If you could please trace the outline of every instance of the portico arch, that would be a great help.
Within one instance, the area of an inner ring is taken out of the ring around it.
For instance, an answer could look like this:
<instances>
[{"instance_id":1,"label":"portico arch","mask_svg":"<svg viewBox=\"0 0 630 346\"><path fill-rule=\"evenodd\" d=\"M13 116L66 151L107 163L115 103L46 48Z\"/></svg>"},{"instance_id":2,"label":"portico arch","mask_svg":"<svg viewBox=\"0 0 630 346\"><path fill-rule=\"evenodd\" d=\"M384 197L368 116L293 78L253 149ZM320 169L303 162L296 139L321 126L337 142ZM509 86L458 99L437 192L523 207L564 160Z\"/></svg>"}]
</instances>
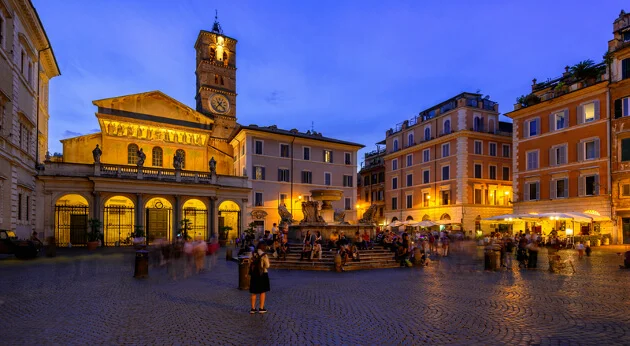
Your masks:
<instances>
[{"instance_id":1,"label":"portico arch","mask_svg":"<svg viewBox=\"0 0 630 346\"><path fill-rule=\"evenodd\" d=\"M426 214L422 217L422 221L430 221L430 216Z\"/></svg>"},{"instance_id":2,"label":"portico arch","mask_svg":"<svg viewBox=\"0 0 630 346\"><path fill-rule=\"evenodd\" d=\"M241 231L241 209L239 205L235 202L231 200L225 200L220 203L218 210L218 225L220 231L224 227L228 227L232 228L228 231L228 240L234 239L240 235Z\"/></svg>"},{"instance_id":3,"label":"portico arch","mask_svg":"<svg viewBox=\"0 0 630 346\"><path fill-rule=\"evenodd\" d=\"M205 203L198 199L191 198L185 201L182 207L183 221L187 220L186 223L189 224L190 229L187 233L194 239L200 237L205 240L209 239L207 223L208 219L208 210Z\"/></svg>"},{"instance_id":4,"label":"portico arch","mask_svg":"<svg viewBox=\"0 0 630 346\"><path fill-rule=\"evenodd\" d=\"M87 241L88 220L89 210L89 203L86 198L78 194L67 194L58 198L55 202L55 241L57 246L80 245L85 245Z\"/></svg>"},{"instance_id":5,"label":"portico arch","mask_svg":"<svg viewBox=\"0 0 630 346\"><path fill-rule=\"evenodd\" d=\"M132 245L132 241L135 224L135 204L130 198L120 195L109 197L104 204L104 245L109 246Z\"/></svg>"},{"instance_id":6,"label":"portico arch","mask_svg":"<svg viewBox=\"0 0 630 346\"><path fill-rule=\"evenodd\" d=\"M146 202L144 207L146 213L145 224L144 228L146 233L147 241L152 244L157 239L165 239L170 242L172 241L173 229L173 207L171 203L167 198L161 197L153 197Z\"/></svg>"},{"instance_id":7,"label":"portico arch","mask_svg":"<svg viewBox=\"0 0 630 346\"><path fill-rule=\"evenodd\" d=\"M441 215L440 220L451 220L451 218L449 214L445 213Z\"/></svg>"}]
</instances>

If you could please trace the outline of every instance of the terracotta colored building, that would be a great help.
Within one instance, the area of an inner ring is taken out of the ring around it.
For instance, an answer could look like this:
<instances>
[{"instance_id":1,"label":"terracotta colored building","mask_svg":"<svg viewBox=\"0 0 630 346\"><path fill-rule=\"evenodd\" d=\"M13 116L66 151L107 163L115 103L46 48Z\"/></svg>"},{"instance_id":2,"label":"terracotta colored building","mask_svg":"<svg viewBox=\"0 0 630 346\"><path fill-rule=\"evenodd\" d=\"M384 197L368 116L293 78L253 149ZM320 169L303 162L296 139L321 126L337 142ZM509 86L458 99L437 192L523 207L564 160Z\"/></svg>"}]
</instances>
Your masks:
<instances>
[{"instance_id":1,"label":"terracotta colored building","mask_svg":"<svg viewBox=\"0 0 630 346\"><path fill-rule=\"evenodd\" d=\"M482 230L481 218L510 213L512 209L509 198L512 192L512 141L511 124L499 121L498 104L479 94L463 93L421 112L418 116L404 122L386 132L385 179L385 216L388 222L395 220L431 220L463 226L465 231ZM496 225L483 225L485 232L491 231Z\"/></svg>"},{"instance_id":2,"label":"terracotta colored building","mask_svg":"<svg viewBox=\"0 0 630 346\"><path fill-rule=\"evenodd\" d=\"M386 152L384 148L377 145L377 149L373 151L365 153L363 163L359 172L357 194L359 219L371 205L376 205L376 209L374 218L379 225L383 225L385 221L384 213L385 207L385 172L384 157Z\"/></svg>"},{"instance_id":3,"label":"terracotta colored building","mask_svg":"<svg viewBox=\"0 0 630 346\"><path fill-rule=\"evenodd\" d=\"M612 118L611 125L612 140L611 157L611 177L612 181L611 192L613 204L612 217L615 233L620 243L630 244L630 15L622 11L621 15L613 22L613 31L614 37L608 44L609 55L611 59L610 98Z\"/></svg>"}]
</instances>

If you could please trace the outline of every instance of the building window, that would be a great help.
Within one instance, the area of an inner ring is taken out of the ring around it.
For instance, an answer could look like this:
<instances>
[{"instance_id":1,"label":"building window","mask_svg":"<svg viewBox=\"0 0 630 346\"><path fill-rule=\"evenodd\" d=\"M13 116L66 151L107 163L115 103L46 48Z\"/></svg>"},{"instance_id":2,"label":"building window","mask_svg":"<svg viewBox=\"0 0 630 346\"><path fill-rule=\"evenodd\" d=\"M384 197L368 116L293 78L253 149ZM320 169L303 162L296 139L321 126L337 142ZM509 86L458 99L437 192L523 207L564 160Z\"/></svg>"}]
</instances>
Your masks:
<instances>
[{"instance_id":1,"label":"building window","mask_svg":"<svg viewBox=\"0 0 630 346\"><path fill-rule=\"evenodd\" d=\"M288 158L290 155L289 145L287 144L280 144L280 156L284 158Z\"/></svg>"},{"instance_id":2,"label":"building window","mask_svg":"<svg viewBox=\"0 0 630 346\"><path fill-rule=\"evenodd\" d=\"M263 193L261 192L256 192L255 195L255 206L260 206L260 207L264 205L263 198Z\"/></svg>"},{"instance_id":3,"label":"building window","mask_svg":"<svg viewBox=\"0 0 630 346\"><path fill-rule=\"evenodd\" d=\"M352 164L351 155L350 153L346 153L344 154L345 158L345 164L348 165Z\"/></svg>"},{"instance_id":4,"label":"building window","mask_svg":"<svg viewBox=\"0 0 630 346\"><path fill-rule=\"evenodd\" d=\"M137 159L138 159L137 155L138 151L138 146L135 144L129 144L128 147L128 163L129 165L133 165L137 164Z\"/></svg>"},{"instance_id":5,"label":"building window","mask_svg":"<svg viewBox=\"0 0 630 346\"><path fill-rule=\"evenodd\" d=\"M441 205L449 205L450 203L450 191L448 190L442 190L441 193Z\"/></svg>"},{"instance_id":6,"label":"building window","mask_svg":"<svg viewBox=\"0 0 630 346\"><path fill-rule=\"evenodd\" d=\"M397 177L393 177L395 178L392 178L392 189L397 189L398 187L398 182Z\"/></svg>"},{"instance_id":7,"label":"building window","mask_svg":"<svg viewBox=\"0 0 630 346\"><path fill-rule=\"evenodd\" d=\"M263 153L263 141L256 140L255 143L255 152L253 152L257 155L262 155Z\"/></svg>"},{"instance_id":8,"label":"building window","mask_svg":"<svg viewBox=\"0 0 630 346\"><path fill-rule=\"evenodd\" d=\"M630 31L627 31L623 33L623 41L625 42L629 42L630 40Z\"/></svg>"},{"instance_id":9,"label":"building window","mask_svg":"<svg viewBox=\"0 0 630 346\"><path fill-rule=\"evenodd\" d=\"M622 139L621 142L621 161L624 162L630 161L630 138L626 138L628 139Z\"/></svg>"},{"instance_id":10,"label":"building window","mask_svg":"<svg viewBox=\"0 0 630 346\"><path fill-rule=\"evenodd\" d=\"M161 148L159 147L154 147L152 150L152 165L155 167L162 167L163 165L163 152Z\"/></svg>"},{"instance_id":11,"label":"building window","mask_svg":"<svg viewBox=\"0 0 630 346\"><path fill-rule=\"evenodd\" d=\"M530 119L532 120L525 121L524 132L524 137L526 138L535 136L540 134L540 123L538 119Z\"/></svg>"},{"instance_id":12,"label":"building window","mask_svg":"<svg viewBox=\"0 0 630 346\"><path fill-rule=\"evenodd\" d=\"M509 175L510 169L509 167L503 167L502 170L502 180L509 181L510 179Z\"/></svg>"},{"instance_id":13,"label":"building window","mask_svg":"<svg viewBox=\"0 0 630 346\"><path fill-rule=\"evenodd\" d=\"M475 117L474 119L473 126L473 130L478 132L482 132L483 130L483 118L479 117Z\"/></svg>"},{"instance_id":14,"label":"building window","mask_svg":"<svg viewBox=\"0 0 630 346\"><path fill-rule=\"evenodd\" d=\"M308 161L309 159L310 161L310 148L308 147L303 147L303 159Z\"/></svg>"},{"instance_id":15,"label":"building window","mask_svg":"<svg viewBox=\"0 0 630 346\"><path fill-rule=\"evenodd\" d=\"M568 112L566 110L552 114L551 119L550 129L555 131L563 129L567 127L568 125Z\"/></svg>"},{"instance_id":16,"label":"building window","mask_svg":"<svg viewBox=\"0 0 630 346\"><path fill-rule=\"evenodd\" d=\"M568 196L568 179L564 178L566 179L552 180L551 183L551 191L552 195L551 197L552 199L561 198L567 198Z\"/></svg>"},{"instance_id":17,"label":"building window","mask_svg":"<svg viewBox=\"0 0 630 346\"><path fill-rule=\"evenodd\" d=\"M383 201L384 199L384 192L385 191L382 190L378 191L378 199L379 201Z\"/></svg>"},{"instance_id":18,"label":"building window","mask_svg":"<svg viewBox=\"0 0 630 346\"><path fill-rule=\"evenodd\" d=\"M408 147L413 146L415 144L414 141L414 136L413 132L412 132L408 134Z\"/></svg>"},{"instance_id":19,"label":"building window","mask_svg":"<svg viewBox=\"0 0 630 346\"><path fill-rule=\"evenodd\" d=\"M406 156L407 166L407 167L411 167L413 164L413 154L410 154Z\"/></svg>"},{"instance_id":20,"label":"building window","mask_svg":"<svg viewBox=\"0 0 630 346\"><path fill-rule=\"evenodd\" d=\"M394 170L394 171L398 169L398 163L397 159L393 159L392 162L392 170Z\"/></svg>"},{"instance_id":21,"label":"building window","mask_svg":"<svg viewBox=\"0 0 630 346\"><path fill-rule=\"evenodd\" d=\"M22 123L20 123L19 134L19 142L20 148L22 148L25 152L29 153L30 142L30 138L31 134L28 126Z\"/></svg>"},{"instance_id":22,"label":"building window","mask_svg":"<svg viewBox=\"0 0 630 346\"><path fill-rule=\"evenodd\" d=\"M622 60L622 79L626 79L630 78L630 58L629 58ZM630 36L630 35L627 31L624 35L624 38Z\"/></svg>"},{"instance_id":23,"label":"building window","mask_svg":"<svg viewBox=\"0 0 630 346\"><path fill-rule=\"evenodd\" d=\"M289 195L285 194L281 194L283 193L279 194L279 205L286 205L287 196Z\"/></svg>"},{"instance_id":24,"label":"building window","mask_svg":"<svg viewBox=\"0 0 630 346\"><path fill-rule=\"evenodd\" d=\"M450 178L450 167L448 166L443 166L442 169L442 180L449 180Z\"/></svg>"},{"instance_id":25,"label":"building window","mask_svg":"<svg viewBox=\"0 0 630 346\"><path fill-rule=\"evenodd\" d=\"M289 182L290 180L290 173L289 169L278 168L278 181L283 182Z\"/></svg>"},{"instance_id":26,"label":"building window","mask_svg":"<svg viewBox=\"0 0 630 346\"><path fill-rule=\"evenodd\" d=\"M372 184L374 184L378 183L377 174L375 173L376 174L372 174L371 183Z\"/></svg>"},{"instance_id":27,"label":"building window","mask_svg":"<svg viewBox=\"0 0 630 346\"><path fill-rule=\"evenodd\" d=\"M431 129L430 127L426 127L424 130L424 140L427 141L431 139Z\"/></svg>"},{"instance_id":28,"label":"building window","mask_svg":"<svg viewBox=\"0 0 630 346\"><path fill-rule=\"evenodd\" d=\"M599 118L598 110L599 106L598 101L592 102L579 106L578 123L584 123L591 122Z\"/></svg>"},{"instance_id":29,"label":"building window","mask_svg":"<svg viewBox=\"0 0 630 346\"><path fill-rule=\"evenodd\" d=\"M302 171L302 183L305 184L312 184L312 172L310 171Z\"/></svg>"},{"instance_id":30,"label":"building window","mask_svg":"<svg viewBox=\"0 0 630 346\"><path fill-rule=\"evenodd\" d=\"M259 166L254 166L254 180L265 180L265 167Z\"/></svg>"},{"instance_id":31,"label":"building window","mask_svg":"<svg viewBox=\"0 0 630 346\"><path fill-rule=\"evenodd\" d=\"M629 197L630 195L630 184L623 184L621 188L621 193L623 197Z\"/></svg>"},{"instance_id":32,"label":"building window","mask_svg":"<svg viewBox=\"0 0 630 346\"><path fill-rule=\"evenodd\" d=\"M406 208L409 209L413 208L413 196L411 195L406 195Z\"/></svg>"},{"instance_id":33,"label":"building window","mask_svg":"<svg viewBox=\"0 0 630 346\"><path fill-rule=\"evenodd\" d=\"M364 186L369 186L370 184L370 177L371 176L367 175L365 176L364 177Z\"/></svg>"},{"instance_id":34,"label":"building window","mask_svg":"<svg viewBox=\"0 0 630 346\"><path fill-rule=\"evenodd\" d=\"M352 187L353 185L353 176L351 175L344 175L343 178L343 186L346 187Z\"/></svg>"},{"instance_id":35,"label":"building window","mask_svg":"<svg viewBox=\"0 0 630 346\"><path fill-rule=\"evenodd\" d=\"M25 59L25 53L22 49L21 54L21 61L20 70L23 75L24 73L24 69L25 61L26 57Z\"/></svg>"},{"instance_id":36,"label":"building window","mask_svg":"<svg viewBox=\"0 0 630 346\"><path fill-rule=\"evenodd\" d=\"M599 158L599 139L592 140L588 140L580 142L578 150L578 161L591 160Z\"/></svg>"},{"instance_id":37,"label":"building window","mask_svg":"<svg viewBox=\"0 0 630 346\"><path fill-rule=\"evenodd\" d=\"M333 163L333 152L330 150L323 150L323 162L328 163Z\"/></svg>"},{"instance_id":38,"label":"building window","mask_svg":"<svg viewBox=\"0 0 630 346\"><path fill-rule=\"evenodd\" d=\"M19 193L18 196L18 220L22 220L22 193Z\"/></svg>"},{"instance_id":39,"label":"building window","mask_svg":"<svg viewBox=\"0 0 630 346\"><path fill-rule=\"evenodd\" d=\"M423 183L425 184L430 183L430 171L428 170L424 170L423 173Z\"/></svg>"},{"instance_id":40,"label":"building window","mask_svg":"<svg viewBox=\"0 0 630 346\"><path fill-rule=\"evenodd\" d=\"M497 156L497 144L495 143L489 143L489 155L492 156Z\"/></svg>"},{"instance_id":41,"label":"building window","mask_svg":"<svg viewBox=\"0 0 630 346\"><path fill-rule=\"evenodd\" d=\"M450 144L448 143L446 143L442 145L442 157L446 157L450 156Z\"/></svg>"},{"instance_id":42,"label":"building window","mask_svg":"<svg viewBox=\"0 0 630 346\"><path fill-rule=\"evenodd\" d=\"M451 131L450 120L445 120L444 123L443 128L443 132L446 136L446 134L450 134Z\"/></svg>"},{"instance_id":43,"label":"building window","mask_svg":"<svg viewBox=\"0 0 630 346\"><path fill-rule=\"evenodd\" d=\"M393 151L397 151L399 150L399 146L398 139L394 139L393 144Z\"/></svg>"},{"instance_id":44,"label":"building window","mask_svg":"<svg viewBox=\"0 0 630 346\"><path fill-rule=\"evenodd\" d=\"M474 178L481 179L482 177L482 165L480 164L474 164Z\"/></svg>"},{"instance_id":45,"label":"building window","mask_svg":"<svg viewBox=\"0 0 630 346\"><path fill-rule=\"evenodd\" d=\"M380 183L384 183L385 181L385 173L383 172L379 172L378 177L379 177L378 182Z\"/></svg>"},{"instance_id":46,"label":"building window","mask_svg":"<svg viewBox=\"0 0 630 346\"><path fill-rule=\"evenodd\" d=\"M422 196L423 196L422 201L423 199L423 207L428 207L429 205L430 197L429 193L423 193Z\"/></svg>"},{"instance_id":47,"label":"building window","mask_svg":"<svg viewBox=\"0 0 630 346\"><path fill-rule=\"evenodd\" d=\"M474 204L482 204L482 190L480 189L474 189Z\"/></svg>"},{"instance_id":48,"label":"building window","mask_svg":"<svg viewBox=\"0 0 630 346\"><path fill-rule=\"evenodd\" d=\"M580 177L579 186L579 195L583 195L590 196L598 195L599 185L599 175L591 175L589 176Z\"/></svg>"},{"instance_id":49,"label":"building window","mask_svg":"<svg viewBox=\"0 0 630 346\"><path fill-rule=\"evenodd\" d=\"M185 169L186 165L186 153L183 149L179 149L176 151L176 155L178 155L181 159L181 168L184 169Z\"/></svg>"},{"instance_id":50,"label":"building window","mask_svg":"<svg viewBox=\"0 0 630 346\"><path fill-rule=\"evenodd\" d=\"M538 182L531 182L529 183L525 183L525 187L524 192L525 196L524 200L527 201L539 200L539 194L540 190L539 187L540 183Z\"/></svg>"},{"instance_id":51,"label":"building window","mask_svg":"<svg viewBox=\"0 0 630 346\"><path fill-rule=\"evenodd\" d=\"M413 186L413 174L407 174L406 177L406 186L408 187Z\"/></svg>"},{"instance_id":52,"label":"building window","mask_svg":"<svg viewBox=\"0 0 630 346\"><path fill-rule=\"evenodd\" d=\"M480 141L474 141L474 154L481 155L482 155L482 142Z\"/></svg>"},{"instance_id":53,"label":"building window","mask_svg":"<svg viewBox=\"0 0 630 346\"><path fill-rule=\"evenodd\" d=\"M325 179L325 185L330 186L331 184L332 177L331 173L327 172L324 173ZM369 177L366 176L366 181L369 182Z\"/></svg>"},{"instance_id":54,"label":"building window","mask_svg":"<svg viewBox=\"0 0 630 346\"><path fill-rule=\"evenodd\" d=\"M502 146L502 156L506 158L509 158L510 156L510 145L504 144Z\"/></svg>"},{"instance_id":55,"label":"building window","mask_svg":"<svg viewBox=\"0 0 630 346\"><path fill-rule=\"evenodd\" d=\"M429 162L430 160L430 149L427 149L423 150L423 162Z\"/></svg>"},{"instance_id":56,"label":"building window","mask_svg":"<svg viewBox=\"0 0 630 346\"><path fill-rule=\"evenodd\" d=\"M393 210L397 210L398 208L397 197L393 197L391 201L392 209Z\"/></svg>"},{"instance_id":57,"label":"building window","mask_svg":"<svg viewBox=\"0 0 630 346\"><path fill-rule=\"evenodd\" d=\"M350 210L352 209L351 204L351 198L345 198L344 202L345 202L344 204L345 210Z\"/></svg>"},{"instance_id":58,"label":"building window","mask_svg":"<svg viewBox=\"0 0 630 346\"><path fill-rule=\"evenodd\" d=\"M538 151L529 151L531 152L527 152L527 170L533 170L538 169Z\"/></svg>"},{"instance_id":59,"label":"building window","mask_svg":"<svg viewBox=\"0 0 630 346\"><path fill-rule=\"evenodd\" d=\"M497 167L495 166L489 166L489 179L496 180L497 178Z\"/></svg>"},{"instance_id":60,"label":"building window","mask_svg":"<svg viewBox=\"0 0 630 346\"><path fill-rule=\"evenodd\" d=\"M550 157L549 161L550 166L554 166L566 164L567 163L567 159L566 155L567 147L566 145L559 145L561 146L556 146L551 148L550 151Z\"/></svg>"}]
</instances>

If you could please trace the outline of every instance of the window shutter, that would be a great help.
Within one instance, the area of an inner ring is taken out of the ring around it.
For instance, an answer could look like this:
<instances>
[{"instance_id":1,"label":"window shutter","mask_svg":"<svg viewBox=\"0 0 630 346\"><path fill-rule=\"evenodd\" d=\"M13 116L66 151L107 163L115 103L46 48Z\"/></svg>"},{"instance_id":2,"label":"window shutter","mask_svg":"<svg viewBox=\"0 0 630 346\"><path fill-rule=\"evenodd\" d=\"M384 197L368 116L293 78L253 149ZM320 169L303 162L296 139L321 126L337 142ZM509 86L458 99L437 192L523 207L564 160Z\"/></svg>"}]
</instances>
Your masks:
<instances>
[{"instance_id":1,"label":"window shutter","mask_svg":"<svg viewBox=\"0 0 630 346\"><path fill-rule=\"evenodd\" d=\"M541 133L541 122L539 118L536 122L537 129L536 131L536 135L540 135Z\"/></svg>"},{"instance_id":2,"label":"window shutter","mask_svg":"<svg viewBox=\"0 0 630 346\"><path fill-rule=\"evenodd\" d=\"M577 124L582 124L584 121L584 115L583 106L581 105L577 107Z\"/></svg>"},{"instance_id":3,"label":"window shutter","mask_svg":"<svg viewBox=\"0 0 630 346\"><path fill-rule=\"evenodd\" d=\"M622 103L622 99L618 99L614 101L614 115L615 119L618 118L622 117L623 111Z\"/></svg>"},{"instance_id":4,"label":"window shutter","mask_svg":"<svg viewBox=\"0 0 630 346\"><path fill-rule=\"evenodd\" d=\"M600 158L600 142L599 138L597 139L596 139L594 143L595 151L595 158Z\"/></svg>"},{"instance_id":5,"label":"window shutter","mask_svg":"<svg viewBox=\"0 0 630 346\"><path fill-rule=\"evenodd\" d=\"M525 183L524 186L524 199L525 201L529 201L530 199L530 194L529 196L530 189L529 185L531 184L529 183Z\"/></svg>"},{"instance_id":6,"label":"window shutter","mask_svg":"<svg viewBox=\"0 0 630 346\"><path fill-rule=\"evenodd\" d=\"M567 156L567 145L563 145L560 150L560 155L561 163L564 164L568 163Z\"/></svg>"},{"instance_id":7,"label":"window shutter","mask_svg":"<svg viewBox=\"0 0 630 346\"><path fill-rule=\"evenodd\" d=\"M330 163L331 163L335 162L333 160L333 152L331 149L330 154Z\"/></svg>"},{"instance_id":8,"label":"window shutter","mask_svg":"<svg viewBox=\"0 0 630 346\"><path fill-rule=\"evenodd\" d=\"M582 162L583 161L584 151L583 153L584 149L583 151L584 143L582 142L578 142L577 145L577 158L578 162Z\"/></svg>"},{"instance_id":9,"label":"window shutter","mask_svg":"<svg viewBox=\"0 0 630 346\"><path fill-rule=\"evenodd\" d=\"M566 110L562 111L564 112L565 122L565 127L568 127L570 122L569 119L570 119L569 114L569 112L567 108Z\"/></svg>"},{"instance_id":10,"label":"window shutter","mask_svg":"<svg viewBox=\"0 0 630 346\"><path fill-rule=\"evenodd\" d=\"M556 148L553 147L549 149L549 166L554 166L557 164L556 159L556 152L555 154Z\"/></svg>"},{"instance_id":11,"label":"window shutter","mask_svg":"<svg viewBox=\"0 0 630 346\"><path fill-rule=\"evenodd\" d=\"M556 180L552 180L554 179L550 180L550 199L555 199L557 198L556 191Z\"/></svg>"},{"instance_id":12,"label":"window shutter","mask_svg":"<svg viewBox=\"0 0 630 346\"><path fill-rule=\"evenodd\" d=\"M535 199L538 200L540 199L540 182L536 182L535 184L536 186L536 194Z\"/></svg>"},{"instance_id":13,"label":"window shutter","mask_svg":"<svg viewBox=\"0 0 630 346\"><path fill-rule=\"evenodd\" d=\"M554 115L553 113L549 115L549 132L555 131L555 113Z\"/></svg>"},{"instance_id":14,"label":"window shutter","mask_svg":"<svg viewBox=\"0 0 630 346\"><path fill-rule=\"evenodd\" d=\"M630 78L630 58L622 60L622 79L625 79Z\"/></svg>"},{"instance_id":15,"label":"window shutter","mask_svg":"<svg viewBox=\"0 0 630 346\"><path fill-rule=\"evenodd\" d=\"M580 176L578 182L578 196L583 196L584 194L584 177Z\"/></svg>"},{"instance_id":16,"label":"window shutter","mask_svg":"<svg viewBox=\"0 0 630 346\"><path fill-rule=\"evenodd\" d=\"M594 180L594 185L595 185L593 189L594 193L594 195L599 195L600 193L599 176L600 175L595 175Z\"/></svg>"},{"instance_id":17,"label":"window shutter","mask_svg":"<svg viewBox=\"0 0 630 346\"><path fill-rule=\"evenodd\" d=\"M568 186L569 186L568 182L568 178L565 178L564 181L564 197L567 198L569 197L568 192Z\"/></svg>"},{"instance_id":18,"label":"window shutter","mask_svg":"<svg viewBox=\"0 0 630 346\"><path fill-rule=\"evenodd\" d=\"M261 167L262 169L262 180L265 180L265 167Z\"/></svg>"},{"instance_id":19,"label":"window shutter","mask_svg":"<svg viewBox=\"0 0 630 346\"><path fill-rule=\"evenodd\" d=\"M523 124L523 133L522 137L524 138L528 138L529 136L529 121L524 121Z\"/></svg>"},{"instance_id":20,"label":"window shutter","mask_svg":"<svg viewBox=\"0 0 630 346\"><path fill-rule=\"evenodd\" d=\"M278 169L278 181L282 181L282 169Z\"/></svg>"},{"instance_id":21,"label":"window shutter","mask_svg":"<svg viewBox=\"0 0 630 346\"><path fill-rule=\"evenodd\" d=\"M600 118L600 104L599 100L596 100L594 103L594 120L599 120Z\"/></svg>"}]
</instances>

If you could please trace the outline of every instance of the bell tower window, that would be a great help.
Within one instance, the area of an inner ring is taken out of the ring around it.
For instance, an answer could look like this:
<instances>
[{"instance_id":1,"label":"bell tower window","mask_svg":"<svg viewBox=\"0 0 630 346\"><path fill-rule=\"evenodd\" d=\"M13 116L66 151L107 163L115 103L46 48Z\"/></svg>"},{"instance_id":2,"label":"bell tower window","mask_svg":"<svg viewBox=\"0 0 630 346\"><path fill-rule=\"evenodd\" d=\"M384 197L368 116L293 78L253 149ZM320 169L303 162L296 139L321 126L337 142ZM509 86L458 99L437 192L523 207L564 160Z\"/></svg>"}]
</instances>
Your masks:
<instances>
[{"instance_id":1,"label":"bell tower window","mask_svg":"<svg viewBox=\"0 0 630 346\"><path fill-rule=\"evenodd\" d=\"M219 84L219 75L217 74L214 75L214 80L215 84Z\"/></svg>"}]
</instances>

